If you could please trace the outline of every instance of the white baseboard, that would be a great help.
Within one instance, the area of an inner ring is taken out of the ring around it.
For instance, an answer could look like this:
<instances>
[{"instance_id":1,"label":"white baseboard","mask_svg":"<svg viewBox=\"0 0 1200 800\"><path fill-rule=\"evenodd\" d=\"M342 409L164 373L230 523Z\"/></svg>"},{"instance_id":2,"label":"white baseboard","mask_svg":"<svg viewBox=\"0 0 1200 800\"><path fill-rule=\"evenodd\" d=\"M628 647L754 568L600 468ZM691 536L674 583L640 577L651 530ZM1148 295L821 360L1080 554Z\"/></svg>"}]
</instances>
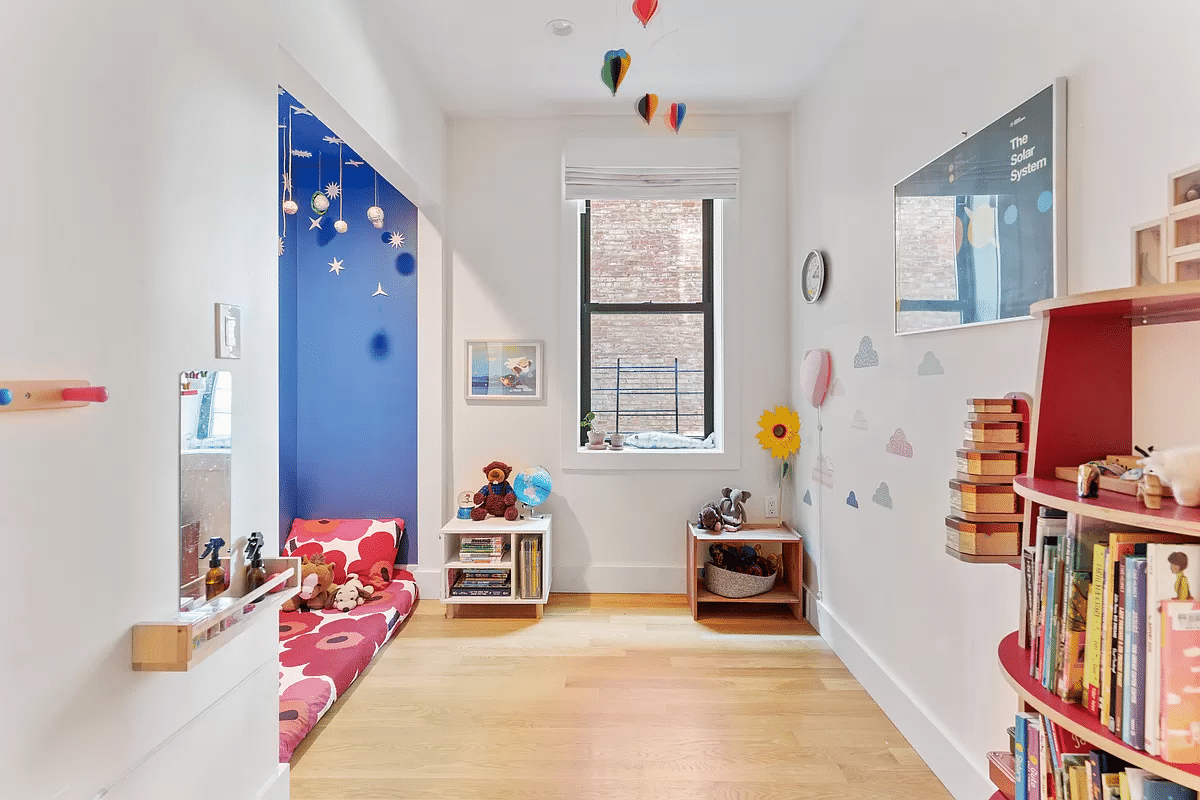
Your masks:
<instances>
[{"instance_id":1,"label":"white baseboard","mask_svg":"<svg viewBox=\"0 0 1200 800\"><path fill-rule=\"evenodd\" d=\"M429 600L435 602L441 598L441 568L428 569L409 566L409 571L413 574L418 590L420 599Z\"/></svg>"},{"instance_id":2,"label":"white baseboard","mask_svg":"<svg viewBox=\"0 0 1200 800\"><path fill-rule=\"evenodd\" d=\"M658 594L686 594L685 576L686 568L677 564L667 565L637 565L599 564L578 568L562 565L555 566L551 592L614 594L631 593Z\"/></svg>"},{"instance_id":3,"label":"white baseboard","mask_svg":"<svg viewBox=\"0 0 1200 800\"><path fill-rule=\"evenodd\" d=\"M969 753L913 695L907 686L859 640L827 606L810 595L810 615L814 609L819 631L824 639L955 798L987 798L996 791L982 766L985 762L984 753Z\"/></svg>"},{"instance_id":4,"label":"white baseboard","mask_svg":"<svg viewBox=\"0 0 1200 800\"><path fill-rule=\"evenodd\" d=\"M592 565L580 568L555 566L551 592L616 594L627 593L666 594L684 594L686 590L684 578L686 569L678 565ZM422 598L437 601L440 597L441 569L411 568Z\"/></svg>"},{"instance_id":5,"label":"white baseboard","mask_svg":"<svg viewBox=\"0 0 1200 800\"><path fill-rule=\"evenodd\" d=\"M290 764L284 763L278 765L278 771L257 794L255 800L290 800Z\"/></svg>"}]
</instances>

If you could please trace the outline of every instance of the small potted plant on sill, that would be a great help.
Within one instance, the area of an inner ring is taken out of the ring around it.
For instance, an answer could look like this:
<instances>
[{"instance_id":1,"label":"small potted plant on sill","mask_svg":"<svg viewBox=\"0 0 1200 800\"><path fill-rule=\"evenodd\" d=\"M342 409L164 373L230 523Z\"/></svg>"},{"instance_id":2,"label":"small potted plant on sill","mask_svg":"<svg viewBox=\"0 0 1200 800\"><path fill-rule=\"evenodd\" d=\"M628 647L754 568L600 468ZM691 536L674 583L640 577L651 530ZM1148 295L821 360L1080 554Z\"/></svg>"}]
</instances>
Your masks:
<instances>
[{"instance_id":1,"label":"small potted plant on sill","mask_svg":"<svg viewBox=\"0 0 1200 800\"><path fill-rule=\"evenodd\" d=\"M597 449L599 449L605 446L605 432L600 429L594 428L595 413L589 411L580 422L580 427L588 432L588 446Z\"/></svg>"}]
</instances>

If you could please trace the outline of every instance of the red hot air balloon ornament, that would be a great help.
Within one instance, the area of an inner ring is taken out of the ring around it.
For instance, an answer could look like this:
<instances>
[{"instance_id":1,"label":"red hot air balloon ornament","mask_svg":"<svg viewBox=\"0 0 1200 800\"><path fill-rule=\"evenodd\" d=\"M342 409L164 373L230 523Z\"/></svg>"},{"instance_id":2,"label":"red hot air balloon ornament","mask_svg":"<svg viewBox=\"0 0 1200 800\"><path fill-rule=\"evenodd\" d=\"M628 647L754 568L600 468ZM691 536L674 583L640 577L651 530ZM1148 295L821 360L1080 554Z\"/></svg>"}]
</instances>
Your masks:
<instances>
[{"instance_id":1,"label":"red hot air balloon ornament","mask_svg":"<svg viewBox=\"0 0 1200 800\"><path fill-rule=\"evenodd\" d=\"M686 113L686 103L671 103L668 115L665 118L669 125L677 134L682 124Z\"/></svg>"},{"instance_id":2,"label":"red hot air balloon ornament","mask_svg":"<svg viewBox=\"0 0 1200 800\"><path fill-rule=\"evenodd\" d=\"M658 9L658 0L634 0L632 7L633 13L645 28L651 19L656 13Z\"/></svg>"},{"instance_id":3,"label":"red hot air balloon ornament","mask_svg":"<svg viewBox=\"0 0 1200 800\"><path fill-rule=\"evenodd\" d=\"M628 71L631 60L627 52L623 49L608 51L605 55L605 62L601 72L602 80L614 96Z\"/></svg>"},{"instance_id":4,"label":"red hot air balloon ornament","mask_svg":"<svg viewBox=\"0 0 1200 800\"><path fill-rule=\"evenodd\" d=\"M651 93L647 93L636 102L636 109L638 113L649 126L658 107L658 95Z\"/></svg>"}]
</instances>

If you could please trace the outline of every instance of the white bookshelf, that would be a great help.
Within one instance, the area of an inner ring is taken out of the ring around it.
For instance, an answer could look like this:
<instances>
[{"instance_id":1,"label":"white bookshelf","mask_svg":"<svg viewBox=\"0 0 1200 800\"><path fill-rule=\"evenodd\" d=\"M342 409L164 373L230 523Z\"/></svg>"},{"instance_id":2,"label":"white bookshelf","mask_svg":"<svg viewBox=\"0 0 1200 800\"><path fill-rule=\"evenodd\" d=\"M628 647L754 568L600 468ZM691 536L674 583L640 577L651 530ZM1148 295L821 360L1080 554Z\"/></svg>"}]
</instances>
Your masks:
<instances>
[{"instance_id":1,"label":"white bookshelf","mask_svg":"<svg viewBox=\"0 0 1200 800\"><path fill-rule=\"evenodd\" d=\"M509 521L499 517L490 517L481 521L453 519L442 526L443 560L440 595L445 607L446 618L455 618L458 605L534 605L536 618L541 618L551 588L552 558L551 515L547 514L539 517ZM451 571L463 569L507 570L511 575L509 596L450 596ZM467 563L459 560L461 537L465 537L503 535L508 537L509 553L501 563ZM540 592L537 597L524 598L519 596L520 544L523 538L531 534L540 538Z\"/></svg>"}]
</instances>

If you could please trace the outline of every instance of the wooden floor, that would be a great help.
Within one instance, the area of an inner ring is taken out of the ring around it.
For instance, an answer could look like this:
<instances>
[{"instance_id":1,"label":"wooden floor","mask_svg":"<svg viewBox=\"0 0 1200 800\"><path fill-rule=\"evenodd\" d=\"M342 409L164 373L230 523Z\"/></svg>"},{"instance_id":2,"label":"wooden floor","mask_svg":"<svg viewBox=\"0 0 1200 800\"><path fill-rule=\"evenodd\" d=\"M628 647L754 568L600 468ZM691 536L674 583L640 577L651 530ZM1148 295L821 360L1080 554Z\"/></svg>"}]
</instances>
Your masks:
<instances>
[{"instance_id":1,"label":"wooden floor","mask_svg":"<svg viewBox=\"0 0 1200 800\"><path fill-rule=\"evenodd\" d=\"M768 618L693 622L684 597L623 595L554 595L542 619L497 619L490 608L474 607L466 611L491 617L445 620L439 602L423 600L407 625L297 751L292 763L291 795L294 800L376 800L440 798L495 800L650 800L802 800L806 798L944 798L949 794L813 629L784 613Z\"/></svg>"}]
</instances>

